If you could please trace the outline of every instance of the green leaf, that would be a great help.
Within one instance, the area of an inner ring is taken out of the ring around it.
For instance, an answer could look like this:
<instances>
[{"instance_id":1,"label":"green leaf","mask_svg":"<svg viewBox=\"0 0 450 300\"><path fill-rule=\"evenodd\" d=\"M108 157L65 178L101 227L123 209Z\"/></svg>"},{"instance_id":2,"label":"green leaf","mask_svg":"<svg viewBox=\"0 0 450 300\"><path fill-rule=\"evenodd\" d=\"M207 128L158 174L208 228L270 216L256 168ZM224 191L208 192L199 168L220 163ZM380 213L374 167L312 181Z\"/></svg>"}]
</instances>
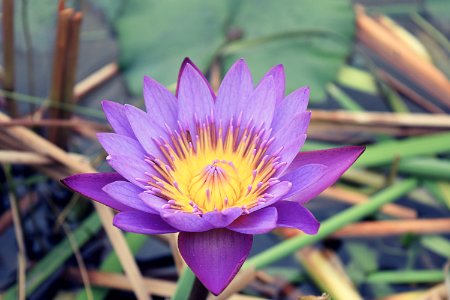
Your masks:
<instances>
[{"instance_id":1,"label":"green leaf","mask_svg":"<svg viewBox=\"0 0 450 300\"><path fill-rule=\"evenodd\" d=\"M120 63L125 73L125 77L131 92L137 95L142 95L142 83L144 75L148 75L165 85L169 85L175 82L180 64L185 57L190 57L204 72L212 59L215 52L224 41L224 25L228 10L226 1L210 1L198 0L184 1L176 0L156 1L130 0L124 5L122 14L116 20L115 27L117 31L120 50Z\"/></svg>"},{"instance_id":2,"label":"green leaf","mask_svg":"<svg viewBox=\"0 0 450 300\"><path fill-rule=\"evenodd\" d=\"M189 1L174 0L158 1L129 0L123 7L122 13L113 20L117 34L120 48L120 63L131 92L137 95L142 95L142 80L144 75L148 75L166 85L172 84L176 81L179 65L184 57L190 57L203 71L207 71L212 60L223 49L227 49L222 60L224 69L228 69L236 59L243 57L247 60L255 78L259 78L271 67L282 62L285 66L287 75L287 92L291 91L303 85L310 85L313 99L324 99L324 86L335 77L336 73L350 49L354 25L354 16L349 2L328 0L319 2L309 0L300 2L293 0L272 1L268 0L220 1L193 0ZM244 39L227 43L227 33L233 31L241 31Z\"/></svg>"},{"instance_id":3,"label":"green leaf","mask_svg":"<svg viewBox=\"0 0 450 300\"><path fill-rule=\"evenodd\" d=\"M334 79L338 70L349 51L354 25L354 17L349 2L328 0L319 2L310 0L306 1L288 0L279 1L263 0L243 0L240 7L233 19L231 26L242 29L244 41L282 33L297 32L306 34L292 35L283 39L274 39L258 46L245 48L225 57L225 70L239 57L245 57L255 78L259 78L272 66L278 64L284 64L287 80L286 85L287 93L303 85L309 85L312 91L311 98L322 100L325 95L325 85ZM329 34L310 34L316 32Z\"/></svg>"}]
</instances>

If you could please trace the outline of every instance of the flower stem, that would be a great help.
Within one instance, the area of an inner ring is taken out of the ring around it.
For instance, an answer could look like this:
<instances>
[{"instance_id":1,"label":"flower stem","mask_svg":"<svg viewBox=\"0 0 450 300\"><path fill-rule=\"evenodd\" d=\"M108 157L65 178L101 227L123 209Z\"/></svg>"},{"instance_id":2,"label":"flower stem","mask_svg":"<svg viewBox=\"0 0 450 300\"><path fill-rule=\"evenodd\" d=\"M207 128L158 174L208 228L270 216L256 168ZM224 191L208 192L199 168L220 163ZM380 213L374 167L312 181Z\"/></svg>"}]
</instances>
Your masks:
<instances>
[{"instance_id":1,"label":"flower stem","mask_svg":"<svg viewBox=\"0 0 450 300\"><path fill-rule=\"evenodd\" d=\"M432 283L439 282L444 280L444 274L442 270L411 270L407 271L387 271L377 272L369 275L366 282L373 283L388 283L392 284L395 283L399 284L422 283Z\"/></svg>"},{"instance_id":2,"label":"flower stem","mask_svg":"<svg viewBox=\"0 0 450 300\"><path fill-rule=\"evenodd\" d=\"M193 284L196 279L195 275L189 267L185 266L185 268L183 272L179 278L175 292L172 298L172 300L183 300L187 299L187 295L190 295L193 285Z\"/></svg>"},{"instance_id":3,"label":"flower stem","mask_svg":"<svg viewBox=\"0 0 450 300\"><path fill-rule=\"evenodd\" d=\"M366 203L354 206L334 216L323 222L319 231L316 235L302 235L285 241L249 259L243 267L253 266L258 270L284 257L293 253L297 250L326 238L333 233L344 226L359 220L368 215L373 213L384 204L391 202L404 195L414 189L418 183L416 179L408 179L391 186L376 194Z\"/></svg>"}]
</instances>

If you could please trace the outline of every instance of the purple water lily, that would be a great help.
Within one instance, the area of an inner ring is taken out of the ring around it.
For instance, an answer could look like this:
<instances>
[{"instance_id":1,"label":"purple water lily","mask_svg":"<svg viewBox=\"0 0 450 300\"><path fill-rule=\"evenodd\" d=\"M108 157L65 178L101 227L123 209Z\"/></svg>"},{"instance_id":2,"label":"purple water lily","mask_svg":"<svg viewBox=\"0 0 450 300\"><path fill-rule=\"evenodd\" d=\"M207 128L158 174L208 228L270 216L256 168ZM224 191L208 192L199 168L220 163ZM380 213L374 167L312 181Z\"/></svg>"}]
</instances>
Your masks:
<instances>
[{"instance_id":1,"label":"purple water lily","mask_svg":"<svg viewBox=\"0 0 450 300\"><path fill-rule=\"evenodd\" d=\"M249 254L254 234L265 234L277 227L297 228L308 234L316 234L320 224L303 205L336 181L353 163L363 151L364 147L349 147L298 153L305 141L311 112L306 111L310 88L303 87L285 97L285 82L283 65L274 66L254 88L252 77L244 60L237 61L226 75L216 95L203 75L193 63L186 58L181 67L175 96L152 78L144 78L144 96L147 113L133 106L103 101L104 112L115 133L98 133L98 139L108 154L107 161L116 173L76 174L63 180L67 186L83 195L119 211L114 220L114 225L126 231L144 234L158 234L179 232L179 249L183 258L202 283L216 296L226 287L236 274Z\"/></svg>"}]
</instances>

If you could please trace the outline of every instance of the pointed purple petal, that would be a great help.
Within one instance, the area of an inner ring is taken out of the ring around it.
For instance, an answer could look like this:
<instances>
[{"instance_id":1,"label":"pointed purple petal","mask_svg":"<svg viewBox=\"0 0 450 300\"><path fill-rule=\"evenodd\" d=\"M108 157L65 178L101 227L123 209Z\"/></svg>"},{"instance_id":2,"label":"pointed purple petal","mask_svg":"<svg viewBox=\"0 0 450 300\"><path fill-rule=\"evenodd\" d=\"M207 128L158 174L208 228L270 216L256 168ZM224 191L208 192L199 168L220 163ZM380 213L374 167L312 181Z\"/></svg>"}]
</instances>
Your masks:
<instances>
[{"instance_id":1,"label":"pointed purple petal","mask_svg":"<svg viewBox=\"0 0 450 300\"><path fill-rule=\"evenodd\" d=\"M243 212L242 208L238 207L231 207L233 208L229 208L222 211L216 211L208 212L203 215L203 218L209 223L216 228L221 228L225 227L229 225L240 216Z\"/></svg>"},{"instance_id":2,"label":"pointed purple petal","mask_svg":"<svg viewBox=\"0 0 450 300\"><path fill-rule=\"evenodd\" d=\"M277 209L278 215L277 226L282 227L296 228L302 231L307 234L316 234L320 226L320 224L308 209L299 204L295 202L289 201L279 201L273 206Z\"/></svg>"},{"instance_id":3,"label":"pointed purple petal","mask_svg":"<svg viewBox=\"0 0 450 300\"><path fill-rule=\"evenodd\" d=\"M329 172L329 167L321 164L309 164L301 166L296 170L285 175L280 178L283 180L288 181L292 183L292 189L283 197L286 198L295 199L296 202L303 203L302 199L305 192L306 191L316 184L320 184L320 180L325 174Z\"/></svg>"},{"instance_id":4,"label":"pointed purple petal","mask_svg":"<svg viewBox=\"0 0 450 300\"><path fill-rule=\"evenodd\" d=\"M227 228L234 231L246 234L261 234L269 232L275 228L277 224L277 210L273 207L268 207L251 213L240 217L230 225Z\"/></svg>"},{"instance_id":5,"label":"pointed purple petal","mask_svg":"<svg viewBox=\"0 0 450 300\"><path fill-rule=\"evenodd\" d=\"M242 122L245 126L251 119L256 126L264 123L266 128L269 127L272 122L276 101L276 96L275 83L273 77L270 76L265 78L255 89L249 97L245 104L243 108Z\"/></svg>"},{"instance_id":6,"label":"pointed purple petal","mask_svg":"<svg viewBox=\"0 0 450 300\"><path fill-rule=\"evenodd\" d=\"M218 94L215 105L215 113L216 119L220 120L226 125L232 117L236 119L244 108L245 103L253 90L253 80L245 60L240 59L232 66L225 76L219 88Z\"/></svg>"},{"instance_id":7,"label":"pointed purple petal","mask_svg":"<svg viewBox=\"0 0 450 300\"><path fill-rule=\"evenodd\" d=\"M192 66L202 79L202 80L208 87L212 98L214 99L217 97L209 84L208 80L205 77L200 69L187 57L183 60L179 71L175 96L178 98L179 93L180 83L181 77L187 65L188 65Z\"/></svg>"},{"instance_id":8,"label":"pointed purple petal","mask_svg":"<svg viewBox=\"0 0 450 300\"><path fill-rule=\"evenodd\" d=\"M292 163L285 172L286 176L291 176L290 173L294 172L299 168L305 165L312 164L321 164L327 166L327 169L316 183L303 190L298 199L293 198L288 200L298 201L300 203L305 203L319 194L328 187L335 183L338 179L354 162L364 151L366 147L354 146L350 146L348 147L336 148L325 150L312 151L299 153Z\"/></svg>"},{"instance_id":9,"label":"pointed purple petal","mask_svg":"<svg viewBox=\"0 0 450 300\"><path fill-rule=\"evenodd\" d=\"M115 216L113 221L113 225L125 231L143 234L158 234L173 233L179 231L167 224L159 215L146 213L138 211L127 211L119 213Z\"/></svg>"},{"instance_id":10,"label":"pointed purple petal","mask_svg":"<svg viewBox=\"0 0 450 300\"><path fill-rule=\"evenodd\" d=\"M153 121L163 127L165 123L171 128L176 128L177 124L177 115L178 117L177 106L178 106L177 101L174 95L162 85L153 79L148 77L144 77L144 87L143 91L146 109L147 113Z\"/></svg>"},{"instance_id":11,"label":"pointed purple petal","mask_svg":"<svg viewBox=\"0 0 450 300\"><path fill-rule=\"evenodd\" d=\"M286 167L281 169L283 172L286 168L292 161L295 158L302 147L306 139L306 133L311 116L311 112L304 112L296 116L292 121L277 132L275 132L271 135L276 138L275 139L268 149L268 153L273 153L278 151L282 148L283 149L279 155L280 157L280 161L286 163Z\"/></svg>"},{"instance_id":12,"label":"pointed purple petal","mask_svg":"<svg viewBox=\"0 0 450 300\"><path fill-rule=\"evenodd\" d=\"M201 232L209 230L214 228L213 226L199 215L187 212L171 209L164 209L160 212L162 218L169 224L180 231L193 232Z\"/></svg>"},{"instance_id":13,"label":"pointed purple petal","mask_svg":"<svg viewBox=\"0 0 450 300\"><path fill-rule=\"evenodd\" d=\"M281 117L274 118L272 124L272 128L274 133L285 127L289 123L293 122L294 117L305 111L307 106L309 97L310 91L309 87L303 87L298 89L290 94L283 100L277 103L275 110L275 115Z\"/></svg>"},{"instance_id":14,"label":"pointed purple petal","mask_svg":"<svg viewBox=\"0 0 450 300\"><path fill-rule=\"evenodd\" d=\"M86 197L108 206L116 210L122 211L127 210L133 210L132 208L125 205L110 196L102 190L104 186L113 182L123 180L122 176L116 173L87 173L83 174L77 174L66 178L60 181L74 191L79 193Z\"/></svg>"},{"instance_id":15,"label":"pointed purple petal","mask_svg":"<svg viewBox=\"0 0 450 300\"><path fill-rule=\"evenodd\" d=\"M131 207L137 210L149 213L154 213L152 214L158 213L148 206L139 198L139 194L143 192L143 190L135 185L129 182L125 181L115 181L103 187L103 191L116 200L126 206Z\"/></svg>"},{"instance_id":16,"label":"pointed purple petal","mask_svg":"<svg viewBox=\"0 0 450 300\"><path fill-rule=\"evenodd\" d=\"M188 124L191 132L195 129L195 116L202 122L205 122L207 118L213 113L214 101L210 93L209 88L197 71L189 64L187 64L180 79L180 82L178 98L179 107L178 114L178 119L184 124Z\"/></svg>"},{"instance_id":17,"label":"pointed purple petal","mask_svg":"<svg viewBox=\"0 0 450 300\"><path fill-rule=\"evenodd\" d=\"M274 83L275 94L276 96L277 102L279 102L284 99L285 91L285 77L284 66L280 64L273 67L264 75L260 82L262 82L268 77L273 77Z\"/></svg>"},{"instance_id":18,"label":"pointed purple petal","mask_svg":"<svg viewBox=\"0 0 450 300\"><path fill-rule=\"evenodd\" d=\"M286 194L290 191L292 187L292 183L288 181L282 181L272 186L266 190L266 193L272 195L272 198L271 198L267 200L263 203L257 205L249 210L251 212L259 210L263 208L271 205L276 202L285 197Z\"/></svg>"},{"instance_id":19,"label":"pointed purple petal","mask_svg":"<svg viewBox=\"0 0 450 300\"><path fill-rule=\"evenodd\" d=\"M167 204L167 200L165 200L147 192L144 192L139 194L139 198L149 207L155 211L161 213L162 210L164 205Z\"/></svg>"},{"instance_id":20,"label":"pointed purple petal","mask_svg":"<svg viewBox=\"0 0 450 300\"><path fill-rule=\"evenodd\" d=\"M146 153L138 141L127 136L117 134L113 133L97 133L97 137L100 143L105 150L109 155L121 155L137 157L137 158L144 159Z\"/></svg>"},{"instance_id":21,"label":"pointed purple petal","mask_svg":"<svg viewBox=\"0 0 450 300\"><path fill-rule=\"evenodd\" d=\"M161 136L165 138L167 135L166 131L161 126L151 119L149 115L143 111L133 106L129 105L125 105L125 110L130 124L133 130L135 135L140 143L147 153L153 156L163 160L164 158L161 151L159 147L154 140L159 138Z\"/></svg>"},{"instance_id":22,"label":"pointed purple petal","mask_svg":"<svg viewBox=\"0 0 450 300\"><path fill-rule=\"evenodd\" d=\"M104 112L109 123L113 130L118 134L127 136L131 138L136 138L125 114L124 106L118 103L106 100L102 100L102 105Z\"/></svg>"},{"instance_id":23,"label":"pointed purple petal","mask_svg":"<svg viewBox=\"0 0 450 300\"><path fill-rule=\"evenodd\" d=\"M242 234L224 229L215 229L206 232L198 233L194 233L180 232L178 240L180 253L188 265L206 288L216 295L220 294L235 276L248 256L251 249L253 237L250 235Z\"/></svg>"},{"instance_id":24,"label":"pointed purple petal","mask_svg":"<svg viewBox=\"0 0 450 300\"><path fill-rule=\"evenodd\" d=\"M109 155L106 159L108 163L112 168L129 181L139 187L144 188L145 184L139 179L148 179L148 174L156 174L156 172L148 163L141 159L135 157L120 155Z\"/></svg>"}]
</instances>

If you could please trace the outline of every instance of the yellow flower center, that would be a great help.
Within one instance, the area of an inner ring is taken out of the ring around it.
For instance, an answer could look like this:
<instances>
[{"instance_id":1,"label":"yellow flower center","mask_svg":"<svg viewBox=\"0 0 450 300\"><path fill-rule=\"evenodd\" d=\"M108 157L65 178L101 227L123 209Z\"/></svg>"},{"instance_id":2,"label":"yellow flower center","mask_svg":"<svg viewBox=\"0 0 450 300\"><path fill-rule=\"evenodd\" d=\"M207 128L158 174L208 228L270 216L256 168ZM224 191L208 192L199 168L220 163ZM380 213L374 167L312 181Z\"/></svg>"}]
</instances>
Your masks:
<instances>
[{"instance_id":1,"label":"yellow flower center","mask_svg":"<svg viewBox=\"0 0 450 300\"><path fill-rule=\"evenodd\" d=\"M280 181L273 177L281 163L278 162L279 157L265 154L272 141L264 137L271 135L264 130L257 129L253 126L247 126L241 131L239 125L233 126L231 121L225 131L220 124L217 128L214 123L210 121L206 123L197 124L197 134L194 147L189 131L172 131L170 135L172 141L158 141L161 150L165 157L167 163L157 159L147 160L159 174L151 176L152 180L148 181L151 191L157 195L168 200L168 207L188 212L201 213L217 210L223 210L230 207L241 207L245 211L274 197L266 192L267 188Z\"/></svg>"}]
</instances>

